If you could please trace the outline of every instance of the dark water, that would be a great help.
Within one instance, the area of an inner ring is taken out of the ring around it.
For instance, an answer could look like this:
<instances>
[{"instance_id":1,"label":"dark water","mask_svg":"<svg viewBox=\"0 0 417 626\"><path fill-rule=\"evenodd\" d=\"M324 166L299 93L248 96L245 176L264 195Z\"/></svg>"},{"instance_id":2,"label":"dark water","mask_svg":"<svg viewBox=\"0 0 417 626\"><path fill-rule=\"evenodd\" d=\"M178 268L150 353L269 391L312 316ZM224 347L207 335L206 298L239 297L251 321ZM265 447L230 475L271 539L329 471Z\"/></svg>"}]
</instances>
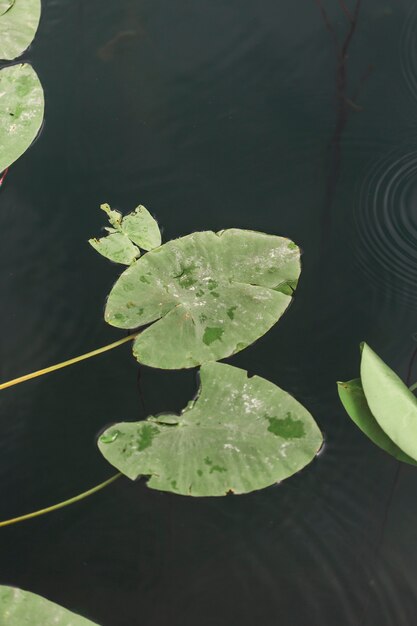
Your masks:
<instances>
[{"instance_id":1,"label":"dark water","mask_svg":"<svg viewBox=\"0 0 417 626\"><path fill-rule=\"evenodd\" d=\"M292 237L304 250L302 279L291 309L269 335L228 361L267 378L294 394L313 414L326 436L326 451L306 470L281 485L251 495L218 499L189 499L151 491L143 484L122 480L81 504L0 532L0 583L20 586L51 598L105 626L276 626L358 626L415 626L417 608L417 471L403 466L390 503L396 464L357 432L338 402L335 381L357 376L359 341L365 339L405 377L417 329L417 10L413 0L364 0L348 53L346 92L335 99L337 60L332 40L314 0L89 0L45 0L41 26L34 44L26 56L38 71L46 92L46 125L37 143L14 165L0 194L1 352L2 381L105 344L121 336L102 321L104 298L120 271L91 250L85 240L99 233L104 220L97 206L104 200L126 211L142 202L158 217L166 240L197 230L240 226ZM94 446L97 432L109 422L144 417L136 386L137 367L128 347L1 393L0 518L5 518L45 506L85 490L113 474ZM165 372L143 369L142 384L147 413L181 409L195 393L195 372ZM341 41L350 27L337 2L322 0Z\"/></svg>"}]
</instances>

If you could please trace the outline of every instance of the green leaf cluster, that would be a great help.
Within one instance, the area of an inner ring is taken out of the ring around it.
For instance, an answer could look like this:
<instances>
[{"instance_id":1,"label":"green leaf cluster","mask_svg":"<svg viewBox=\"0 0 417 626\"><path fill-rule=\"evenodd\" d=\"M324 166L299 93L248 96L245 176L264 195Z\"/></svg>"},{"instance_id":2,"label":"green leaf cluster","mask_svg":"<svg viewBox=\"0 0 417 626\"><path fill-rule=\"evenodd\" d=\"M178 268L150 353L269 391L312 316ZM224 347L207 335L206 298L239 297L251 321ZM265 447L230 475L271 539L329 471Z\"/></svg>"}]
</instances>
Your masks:
<instances>
[{"instance_id":1,"label":"green leaf cluster","mask_svg":"<svg viewBox=\"0 0 417 626\"><path fill-rule=\"evenodd\" d=\"M247 493L280 482L301 469L313 459L322 445L322 435L309 412L289 394L270 382L256 376L249 378L246 371L216 362L242 350L265 334L280 318L291 302L301 270L299 248L288 239L258 232L233 229L217 232L198 232L161 244L159 230L148 213L135 211L124 217L103 204L111 225L110 234L99 240L89 240L93 247L106 257L129 265L115 284L107 300L104 319L111 325L130 330L146 327L137 334L132 351L139 363L156 368L177 369L200 366L201 389L198 395L180 415L171 414L149 417L146 421L117 423L99 437L98 446L104 457L122 473L133 480L141 476L148 477L148 487L188 496L221 496L230 493ZM140 258L133 243L149 251Z\"/></svg>"},{"instance_id":2,"label":"green leaf cluster","mask_svg":"<svg viewBox=\"0 0 417 626\"><path fill-rule=\"evenodd\" d=\"M338 388L339 396L349 416L360 429L373 443L398 460L413 465L417 465L417 399L397 375L367 344L362 344L360 378L345 382L338 382Z\"/></svg>"},{"instance_id":3,"label":"green leaf cluster","mask_svg":"<svg viewBox=\"0 0 417 626\"><path fill-rule=\"evenodd\" d=\"M44 93L38 77L31 65L25 63L6 67L0 70L0 173L19 158L30 146L36 137L42 125L44 114ZM21 55L31 43L37 31L41 10L41 0L0 0L0 60L12 60Z\"/></svg>"}]
</instances>

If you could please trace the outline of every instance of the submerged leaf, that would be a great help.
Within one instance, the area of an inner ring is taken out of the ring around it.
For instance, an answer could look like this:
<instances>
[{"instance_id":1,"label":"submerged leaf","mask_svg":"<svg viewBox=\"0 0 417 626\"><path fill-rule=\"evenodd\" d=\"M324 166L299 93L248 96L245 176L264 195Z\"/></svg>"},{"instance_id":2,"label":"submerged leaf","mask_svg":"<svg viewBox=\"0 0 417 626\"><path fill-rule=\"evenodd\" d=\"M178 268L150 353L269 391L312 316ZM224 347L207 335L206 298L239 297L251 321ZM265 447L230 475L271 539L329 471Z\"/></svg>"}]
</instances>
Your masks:
<instances>
[{"instance_id":1,"label":"submerged leaf","mask_svg":"<svg viewBox=\"0 0 417 626\"><path fill-rule=\"evenodd\" d=\"M387 436L405 453L417 461L417 399L402 381L367 344L363 344L361 367L361 380L368 405L373 415Z\"/></svg>"},{"instance_id":2,"label":"submerged leaf","mask_svg":"<svg viewBox=\"0 0 417 626\"><path fill-rule=\"evenodd\" d=\"M160 246L161 244L161 234L158 225L156 221L144 206L140 205L132 212L124 217L121 226L123 232L135 243L144 250L151 250Z\"/></svg>"},{"instance_id":3,"label":"submerged leaf","mask_svg":"<svg viewBox=\"0 0 417 626\"><path fill-rule=\"evenodd\" d=\"M122 264L129 265L140 255L140 250L122 233L116 232L99 239L90 239L89 242L92 247L102 255L114 262Z\"/></svg>"},{"instance_id":4,"label":"submerged leaf","mask_svg":"<svg viewBox=\"0 0 417 626\"><path fill-rule=\"evenodd\" d=\"M344 407L351 419L359 428L373 443L398 460L404 462L417 466L417 462L406 454L391 440L378 423L371 411L367 402L360 379L355 379L350 381L338 383L338 388L339 396Z\"/></svg>"},{"instance_id":5,"label":"submerged leaf","mask_svg":"<svg viewBox=\"0 0 417 626\"><path fill-rule=\"evenodd\" d=\"M120 471L131 479L149 475L148 487L184 495L199 496L221 496L231 492L238 494L258 490L283 480L300 470L312 460L322 445L322 435L310 413L290 395L269 381L256 376L248 378L246 371L224 364L207 362L200 370L201 387L197 399L189 404L180 415L163 415L134 423L119 423L107 429L99 439L98 446L104 457Z\"/></svg>"},{"instance_id":6,"label":"submerged leaf","mask_svg":"<svg viewBox=\"0 0 417 626\"><path fill-rule=\"evenodd\" d=\"M29 64L20 64L0 69L0 172L4 170L22 155L29 147L37 135L42 124L44 111L44 99L43 90L36 73Z\"/></svg>"},{"instance_id":7,"label":"submerged leaf","mask_svg":"<svg viewBox=\"0 0 417 626\"><path fill-rule=\"evenodd\" d=\"M17 58L28 48L35 36L39 23L41 11L41 0L13 0L15 1L2 0L0 6L0 59L7 60L11 60Z\"/></svg>"},{"instance_id":8,"label":"submerged leaf","mask_svg":"<svg viewBox=\"0 0 417 626\"><path fill-rule=\"evenodd\" d=\"M5 586L0 586L0 626L94 626L94 623L40 596L17 588Z\"/></svg>"},{"instance_id":9,"label":"submerged leaf","mask_svg":"<svg viewBox=\"0 0 417 626\"><path fill-rule=\"evenodd\" d=\"M138 361L150 366L166 369L188 368L210 361L224 358L245 348L267 332L278 320L291 302L291 296L282 292L285 285L295 286L300 273L300 253L298 247L287 239L252 231L229 229L216 234L212 231L195 233L167 243L143 256L122 274L109 295L104 318L109 323L120 328L131 329L155 322L140 334L134 343L133 350Z\"/></svg>"}]
</instances>

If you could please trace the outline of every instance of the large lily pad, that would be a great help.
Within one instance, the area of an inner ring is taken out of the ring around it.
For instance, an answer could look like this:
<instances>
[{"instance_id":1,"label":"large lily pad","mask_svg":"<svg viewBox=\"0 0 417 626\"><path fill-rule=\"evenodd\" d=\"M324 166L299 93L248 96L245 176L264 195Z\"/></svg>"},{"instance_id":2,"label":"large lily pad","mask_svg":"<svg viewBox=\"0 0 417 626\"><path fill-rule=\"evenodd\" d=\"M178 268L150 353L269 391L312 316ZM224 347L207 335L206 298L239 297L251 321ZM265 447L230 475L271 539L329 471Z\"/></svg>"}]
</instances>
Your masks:
<instances>
[{"instance_id":1,"label":"large lily pad","mask_svg":"<svg viewBox=\"0 0 417 626\"><path fill-rule=\"evenodd\" d=\"M1 626L94 626L94 623L38 595L17 588L5 586L0 586L0 622Z\"/></svg>"},{"instance_id":2,"label":"large lily pad","mask_svg":"<svg viewBox=\"0 0 417 626\"><path fill-rule=\"evenodd\" d=\"M211 362L202 366L200 371L201 387L197 399L189 403L181 415L168 414L133 423L119 423L107 429L99 439L98 446L104 457L121 472L131 479L149 475L148 485L152 488L190 496L221 496L230 492L238 494L260 489L281 481L300 470L312 460L322 445L322 435L310 413L290 395L269 381L256 376L248 378L246 371L224 364Z\"/></svg>"},{"instance_id":3,"label":"large lily pad","mask_svg":"<svg viewBox=\"0 0 417 626\"><path fill-rule=\"evenodd\" d=\"M44 111L44 100L43 89L36 73L29 64L20 64L4 68L0 72L0 172L4 170L22 155L29 147L37 135L42 124Z\"/></svg>"},{"instance_id":4,"label":"large lily pad","mask_svg":"<svg viewBox=\"0 0 417 626\"><path fill-rule=\"evenodd\" d=\"M361 370L361 380L368 405L373 415L382 429L387 435L399 448L413 459L417 460L417 399L402 381L368 345L364 344L362 349Z\"/></svg>"},{"instance_id":5,"label":"large lily pad","mask_svg":"<svg viewBox=\"0 0 417 626\"><path fill-rule=\"evenodd\" d=\"M28 48L35 36L39 23L41 11L41 0L2 0L0 6L0 59L7 60L11 60L17 58Z\"/></svg>"},{"instance_id":6,"label":"large lily pad","mask_svg":"<svg viewBox=\"0 0 417 626\"><path fill-rule=\"evenodd\" d=\"M300 253L298 247L288 239L251 231L232 229L219 232L199 232L169 242L145 255L134 263L122 274L109 295L105 312L106 322L123 329L132 329L154 322L139 335L132 348L138 361L150 366L166 369L175 369L193 367L208 361L222 359L245 348L264 334L276 323L291 302L291 294L296 285L300 272Z\"/></svg>"},{"instance_id":7,"label":"large lily pad","mask_svg":"<svg viewBox=\"0 0 417 626\"><path fill-rule=\"evenodd\" d=\"M362 384L360 379L355 379L350 381L338 383L338 388L339 396L344 407L351 419L359 428L373 443L398 460L404 462L417 466L417 462L402 451L388 436L381 427L375 418L370 409L363 390Z\"/></svg>"}]
</instances>

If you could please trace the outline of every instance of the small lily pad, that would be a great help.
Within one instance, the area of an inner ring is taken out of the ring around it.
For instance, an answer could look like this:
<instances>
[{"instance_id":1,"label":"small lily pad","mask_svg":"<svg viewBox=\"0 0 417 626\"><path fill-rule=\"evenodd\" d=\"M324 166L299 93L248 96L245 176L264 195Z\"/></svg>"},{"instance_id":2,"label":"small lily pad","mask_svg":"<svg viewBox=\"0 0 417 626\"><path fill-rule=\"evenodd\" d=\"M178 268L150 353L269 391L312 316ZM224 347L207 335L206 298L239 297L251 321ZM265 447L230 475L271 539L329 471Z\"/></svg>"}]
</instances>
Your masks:
<instances>
[{"instance_id":1,"label":"small lily pad","mask_svg":"<svg viewBox=\"0 0 417 626\"><path fill-rule=\"evenodd\" d=\"M20 157L30 146L36 137L42 124L44 112L44 96L41 84L36 73L29 64L20 64L0 69L0 173Z\"/></svg>"},{"instance_id":2,"label":"small lily pad","mask_svg":"<svg viewBox=\"0 0 417 626\"><path fill-rule=\"evenodd\" d=\"M141 255L138 246L146 251L161 245L161 235L157 223L146 209L146 208L140 205L131 213L123 217L119 211L112 210L109 205L106 203L101 205L101 209L105 211L111 224L111 228L107 227L106 229L110 234L100 239L90 239L89 242L94 248L94 249L107 258L118 263L129 265Z\"/></svg>"},{"instance_id":3,"label":"small lily pad","mask_svg":"<svg viewBox=\"0 0 417 626\"><path fill-rule=\"evenodd\" d=\"M252 231L231 229L219 232L198 232L167 243L149 252L135 262L122 274L109 295L105 312L105 321L120 328L133 329L150 324L134 342L133 351L138 361L149 366L166 369L176 369L194 367L205 362L224 358L241 350L262 336L277 322L293 299L282 287L290 285L293 294L300 272L300 252L297 246L285 238Z\"/></svg>"},{"instance_id":4,"label":"small lily pad","mask_svg":"<svg viewBox=\"0 0 417 626\"><path fill-rule=\"evenodd\" d=\"M362 349L361 370L361 380L365 396L371 412L382 429L391 440L405 453L417 461L417 399L397 375L368 345L364 344Z\"/></svg>"},{"instance_id":5,"label":"small lily pad","mask_svg":"<svg viewBox=\"0 0 417 626\"><path fill-rule=\"evenodd\" d=\"M41 0L1 0L0 7L0 59L7 60L11 60L17 58L28 48L35 36L39 23L41 11Z\"/></svg>"},{"instance_id":6,"label":"small lily pad","mask_svg":"<svg viewBox=\"0 0 417 626\"><path fill-rule=\"evenodd\" d=\"M97 626L95 623L72 612L38 595L17 588L5 586L0 586L0 622L1 626Z\"/></svg>"},{"instance_id":7,"label":"small lily pad","mask_svg":"<svg viewBox=\"0 0 417 626\"><path fill-rule=\"evenodd\" d=\"M92 247L102 255L111 260L117 263L129 265L140 255L139 249L122 233L116 232L99 239L90 239L89 242Z\"/></svg>"},{"instance_id":8,"label":"small lily pad","mask_svg":"<svg viewBox=\"0 0 417 626\"><path fill-rule=\"evenodd\" d=\"M125 216L122 221L121 226L122 231L137 245L144 250L148 251L158 247L161 245L161 234L158 225L156 221L145 207L140 204L133 212Z\"/></svg>"},{"instance_id":9,"label":"small lily pad","mask_svg":"<svg viewBox=\"0 0 417 626\"><path fill-rule=\"evenodd\" d=\"M200 372L201 387L197 399L191 402L180 415L162 415L139 422L116 424L105 431L98 440L98 447L107 461L132 480L140 476L149 477L147 485L152 488L183 495L200 496L221 496L230 493L241 494L264 488L287 478L311 462L322 445L322 435L310 413L293 397L269 381L256 376L249 378L246 371L224 364L211 362L202 366Z\"/></svg>"},{"instance_id":10,"label":"small lily pad","mask_svg":"<svg viewBox=\"0 0 417 626\"><path fill-rule=\"evenodd\" d=\"M341 401L346 411L353 421L359 428L373 443L398 460L404 462L417 466L417 462L406 454L391 440L378 423L371 411L367 402L360 379L355 379L350 381L338 383L338 390Z\"/></svg>"}]
</instances>

